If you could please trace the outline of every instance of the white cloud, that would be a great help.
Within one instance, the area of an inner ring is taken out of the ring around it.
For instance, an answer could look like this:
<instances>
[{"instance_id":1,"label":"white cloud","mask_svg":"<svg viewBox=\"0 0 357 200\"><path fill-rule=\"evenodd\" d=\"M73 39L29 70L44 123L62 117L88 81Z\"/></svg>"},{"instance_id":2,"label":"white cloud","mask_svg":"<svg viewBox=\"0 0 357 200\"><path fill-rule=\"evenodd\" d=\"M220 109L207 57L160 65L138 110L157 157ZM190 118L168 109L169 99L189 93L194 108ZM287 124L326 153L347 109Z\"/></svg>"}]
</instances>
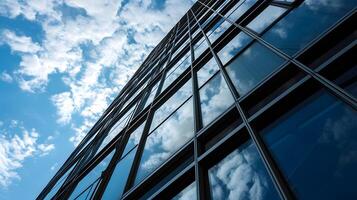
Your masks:
<instances>
[{"instance_id":1,"label":"white cloud","mask_svg":"<svg viewBox=\"0 0 357 200\"><path fill-rule=\"evenodd\" d=\"M68 90L52 95L51 100L57 109L58 123L67 125L71 122L73 114L79 114L83 124L77 122L71 126L75 132L75 136L70 136L70 141L77 144L103 112L115 96L127 82L154 46L158 43L183 15L193 3L189 0L182 1L167 0L161 10L153 9L149 1L133 0L122 6L121 0L90 1L84 0L71 0L47 1L42 4L35 1L11 1L7 0L0 3L0 15L12 18L22 15L26 18L38 22L42 27L44 36L41 40L40 44L32 42L31 38L24 36L17 36L21 48L15 45L10 46L13 52L19 52L21 59L19 66L13 73L21 89L30 92L42 92L46 90L51 75L55 74L60 76ZM65 16L61 9L63 4L85 12L85 14L80 13L70 16Z\"/></svg>"},{"instance_id":2,"label":"white cloud","mask_svg":"<svg viewBox=\"0 0 357 200\"><path fill-rule=\"evenodd\" d=\"M19 123L15 123L20 133L15 134L12 136L5 136L5 134L0 134L0 187L6 188L15 180L20 180L21 178L17 171L18 169L23 167L23 162L28 158L36 156L42 156L46 155L55 148L53 144L38 144L39 134L35 129L27 130L21 125L18 126ZM11 130L16 127L10 126Z\"/></svg>"},{"instance_id":3,"label":"white cloud","mask_svg":"<svg viewBox=\"0 0 357 200\"><path fill-rule=\"evenodd\" d=\"M20 36L13 32L9 30L4 30L1 35L0 43L5 43L9 45L12 51L15 51L23 53L35 53L41 50L41 48L39 45L39 44L33 42L31 38L26 36Z\"/></svg>"},{"instance_id":4,"label":"white cloud","mask_svg":"<svg viewBox=\"0 0 357 200\"><path fill-rule=\"evenodd\" d=\"M3 82L11 83L13 80L12 76L5 71L3 71L0 75L0 80L5 81Z\"/></svg>"}]
</instances>

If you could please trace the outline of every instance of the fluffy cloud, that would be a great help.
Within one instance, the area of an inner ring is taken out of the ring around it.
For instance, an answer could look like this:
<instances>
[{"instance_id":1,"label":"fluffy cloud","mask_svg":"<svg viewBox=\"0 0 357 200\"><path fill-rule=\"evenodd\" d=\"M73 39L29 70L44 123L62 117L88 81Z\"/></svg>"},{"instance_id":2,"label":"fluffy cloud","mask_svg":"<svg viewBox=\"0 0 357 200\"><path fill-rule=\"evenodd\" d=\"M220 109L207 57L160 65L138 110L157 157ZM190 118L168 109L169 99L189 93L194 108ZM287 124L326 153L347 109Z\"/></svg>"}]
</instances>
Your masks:
<instances>
[{"instance_id":1,"label":"fluffy cloud","mask_svg":"<svg viewBox=\"0 0 357 200\"><path fill-rule=\"evenodd\" d=\"M18 174L16 170L22 167L22 163L23 163L25 159L36 156L44 156L48 154L55 148L54 144L38 144L39 133L35 129L27 130L23 126L16 123L17 128L20 132L19 134L15 134L11 136L5 136L5 134L0 134L0 186L6 188L12 181L17 179L21 179L20 175ZM13 130L13 125L10 125L11 130ZM5 129L0 131L5 132Z\"/></svg>"},{"instance_id":2,"label":"fluffy cloud","mask_svg":"<svg viewBox=\"0 0 357 200\"><path fill-rule=\"evenodd\" d=\"M1 73L0 76L0 80L5 81L3 82L11 83L13 80L12 76L5 71Z\"/></svg>"},{"instance_id":3,"label":"fluffy cloud","mask_svg":"<svg viewBox=\"0 0 357 200\"><path fill-rule=\"evenodd\" d=\"M77 0L46 1L46 3L15 1L7 1L0 2L0 15L12 18L22 15L27 19L38 22L42 27L44 35L40 44L34 43L29 36L19 36L10 31L6 32L7 38L13 38L10 45L10 40L6 39L13 52L21 55L21 61L18 68L13 72L16 76L16 80L22 90L32 92L41 92L45 91L52 74L59 75L68 89L54 95L50 98L57 110L58 118L57 122L63 125L70 124L75 132L75 136L70 136L70 141L77 145L120 90L124 86L152 49L158 43L183 15L192 4L192 0L182 1L167 0L160 8L155 8L154 2L145 0L135 0L124 3L120 0L91 1ZM81 117L82 123L71 123L72 117L75 113ZM69 7L75 11L69 16L62 11L64 6Z\"/></svg>"}]
</instances>

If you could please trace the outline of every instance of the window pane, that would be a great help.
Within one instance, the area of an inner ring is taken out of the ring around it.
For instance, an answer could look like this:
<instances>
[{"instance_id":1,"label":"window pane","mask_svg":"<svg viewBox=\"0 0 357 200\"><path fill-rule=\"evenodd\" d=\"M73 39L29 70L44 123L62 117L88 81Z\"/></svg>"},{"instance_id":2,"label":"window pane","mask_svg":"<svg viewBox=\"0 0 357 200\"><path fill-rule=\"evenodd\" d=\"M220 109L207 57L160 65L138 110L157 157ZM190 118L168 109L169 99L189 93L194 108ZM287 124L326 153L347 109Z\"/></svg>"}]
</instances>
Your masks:
<instances>
[{"instance_id":1,"label":"window pane","mask_svg":"<svg viewBox=\"0 0 357 200\"><path fill-rule=\"evenodd\" d=\"M145 120L141 125L132 132L129 138L123 153L123 154L122 158L124 156L139 143L140 140L144 129L145 124Z\"/></svg>"},{"instance_id":2,"label":"window pane","mask_svg":"<svg viewBox=\"0 0 357 200\"><path fill-rule=\"evenodd\" d=\"M155 95L157 91L158 86L160 82L159 80L153 87L151 90L149 97L148 97L144 107L145 108L150 104L151 104L154 99Z\"/></svg>"},{"instance_id":3,"label":"window pane","mask_svg":"<svg viewBox=\"0 0 357 200\"><path fill-rule=\"evenodd\" d=\"M201 36L203 37L194 45L194 51L195 59L199 58L200 55L208 48L208 44L205 40L205 37Z\"/></svg>"},{"instance_id":4,"label":"window pane","mask_svg":"<svg viewBox=\"0 0 357 200\"><path fill-rule=\"evenodd\" d=\"M357 150L357 137L356 133L357 127L357 113L352 109L325 91L321 91L302 102L288 113L278 119L277 122L262 131L264 139L291 186L295 191L299 199L357 199L357 191L355 187L357 178L357 158L356 154Z\"/></svg>"},{"instance_id":5,"label":"window pane","mask_svg":"<svg viewBox=\"0 0 357 200\"><path fill-rule=\"evenodd\" d=\"M222 18L221 20L217 22L207 34L209 39L212 44L231 26L231 24L230 23L226 21Z\"/></svg>"},{"instance_id":6,"label":"window pane","mask_svg":"<svg viewBox=\"0 0 357 200\"><path fill-rule=\"evenodd\" d=\"M75 165L75 163L74 163L71 168L69 168L67 172L61 177L53 187L49 193L48 193L44 199L47 200L53 199L52 198L57 192L61 187L74 167Z\"/></svg>"},{"instance_id":7,"label":"window pane","mask_svg":"<svg viewBox=\"0 0 357 200\"><path fill-rule=\"evenodd\" d=\"M193 182L178 194L174 197L173 196L172 200L192 200L197 199L196 182Z\"/></svg>"},{"instance_id":8,"label":"window pane","mask_svg":"<svg viewBox=\"0 0 357 200\"><path fill-rule=\"evenodd\" d=\"M197 76L198 86L199 88L210 78L219 70L218 66L214 58L212 58L197 72Z\"/></svg>"},{"instance_id":9,"label":"window pane","mask_svg":"<svg viewBox=\"0 0 357 200\"><path fill-rule=\"evenodd\" d=\"M159 127L152 133L148 136L143 153L135 181L135 185L138 183L151 173L164 162L174 153L192 138L194 134L193 119L193 108L192 99L190 99Z\"/></svg>"},{"instance_id":10,"label":"window pane","mask_svg":"<svg viewBox=\"0 0 357 200\"><path fill-rule=\"evenodd\" d=\"M260 33L263 31L270 25L287 10L284 8L279 7L275 6L269 6L261 13L246 26L258 33Z\"/></svg>"},{"instance_id":11,"label":"window pane","mask_svg":"<svg viewBox=\"0 0 357 200\"><path fill-rule=\"evenodd\" d=\"M258 1L256 0L242 0L234 6L226 15L230 20L234 22L240 17L251 7Z\"/></svg>"},{"instance_id":12,"label":"window pane","mask_svg":"<svg viewBox=\"0 0 357 200\"><path fill-rule=\"evenodd\" d=\"M348 12L356 8L357 1L345 0L340 0L328 1L328 2L321 0L305 0L298 8L294 10L276 24L275 24L273 28L266 33L263 38L283 51L291 55L292 55L304 47L312 40L333 24Z\"/></svg>"},{"instance_id":13,"label":"window pane","mask_svg":"<svg viewBox=\"0 0 357 200\"><path fill-rule=\"evenodd\" d=\"M247 49L240 55L231 62L226 68L229 75L239 94L243 95L249 91L255 86L270 73L272 72L282 64L284 60L275 54L265 47L255 42L252 46Z\"/></svg>"},{"instance_id":14,"label":"window pane","mask_svg":"<svg viewBox=\"0 0 357 200\"><path fill-rule=\"evenodd\" d=\"M186 100L192 95L192 88L191 79L189 79L184 85L159 108L156 110L153 119L152 123L150 127L150 131L152 130L168 116Z\"/></svg>"},{"instance_id":15,"label":"window pane","mask_svg":"<svg viewBox=\"0 0 357 200\"><path fill-rule=\"evenodd\" d=\"M129 175L130 169L136 152L137 148L135 148L125 157L120 161L117 164L115 168L107 186L103 194L102 199L109 200L115 200L120 199L123 193L126 182Z\"/></svg>"},{"instance_id":16,"label":"window pane","mask_svg":"<svg viewBox=\"0 0 357 200\"><path fill-rule=\"evenodd\" d=\"M190 67L191 62L191 58L188 53L182 59L178 61L176 65L171 68L168 72L164 81L163 87L162 90L163 91L179 77L186 69ZM187 52L190 53L190 52L191 51Z\"/></svg>"},{"instance_id":17,"label":"window pane","mask_svg":"<svg viewBox=\"0 0 357 200\"><path fill-rule=\"evenodd\" d=\"M224 48L220 50L217 54L221 61L223 65L224 65L230 61L239 51L243 49L246 45L252 41L252 38L242 32L241 32L233 38Z\"/></svg>"},{"instance_id":18,"label":"window pane","mask_svg":"<svg viewBox=\"0 0 357 200\"><path fill-rule=\"evenodd\" d=\"M78 184L75 189L72 193L69 199L74 199L78 196L91 185L95 186L99 180L97 179L101 177L103 171L105 170L111 159L114 153L114 151L113 151L103 160L94 168L85 176L83 178ZM87 190L87 193L95 191L93 190Z\"/></svg>"},{"instance_id":19,"label":"window pane","mask_svg":"<svg viewBox=\"0 0 357 200\"><path fill-rule=\"evenodd\" d=\"M230 92L226 83L220 73L219 73L205 85L199 90L201 105L202 118L203 126L205 126L208 124L227 109L230 106L234 103L234 100L231 93Z\"/></svg>"},{"instance_id":20,"label":"window pane","mask_svg":"<svg viewBox=\"0 0 357 200\"><path fill-rule=\"evenodd\" d=\"M212 199L226 199L243 200L250 199L273 200L280 199L267 172L253 143L249 141L228 155L217 164L208 170L209 182L211 189L211 193Z\"/></svg>"}]
</instances>

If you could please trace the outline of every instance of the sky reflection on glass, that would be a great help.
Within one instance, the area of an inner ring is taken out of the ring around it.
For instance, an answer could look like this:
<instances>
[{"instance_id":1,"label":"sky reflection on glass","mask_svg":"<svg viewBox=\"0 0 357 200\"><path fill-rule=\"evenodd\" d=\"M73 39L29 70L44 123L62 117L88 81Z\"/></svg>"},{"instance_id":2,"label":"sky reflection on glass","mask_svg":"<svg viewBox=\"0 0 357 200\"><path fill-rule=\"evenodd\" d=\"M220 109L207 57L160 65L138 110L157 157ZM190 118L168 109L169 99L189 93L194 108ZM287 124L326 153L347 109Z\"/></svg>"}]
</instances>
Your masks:
<instances>
[{"instance_id":1,"label":"sky reflection on glass","mask_svg":"<svg viewBox=\"0 0 357 200\"><path fill-rule=\"evenodd\" d=\"M181 192L171 199L174 200L193 200L197 199L197 193L196 186L196 182L194 182L192 183L181 191Z\"/></svg>"},{"instance_id":2,"label":"sky reflection on glass","mask_svg":"<svg viewBox=\"0 0 357 200\"><path fill-rule=\"evenodd\" d=\"M356 183L357 177L357 137L356 133L357 127L357 112L325 91L321 91L301 103L289 112L277 120L277 122L262 131L265 140L291 186L295 191L299 199L357 199Z\"/></svg>"},{"instance_id":3,"label":"sky reflection on glass","mask_svg":"<svg viewBox=\"0 0 357 200\"><path fill-rule=\"evenodd\" d=\"M198 86L199 88L211 77L219 70L218 66L214 58L213 57L197 72L197 76Z\"/></svg>"},{"instance_id":4,"label":"sky reflection on glass","mask_svg":"<svg viewBox=\"0 0 357 200\"><path fill-rule=\"evenodd\" d=\"M138 144L140 140L144 129L145 124L145 120L141 125L132 132L129 138L123 153L122 155L124 156L133 148Z\"/></svg>"},{"instance_id":5,"label":"sky reflection on glass","mask_svg":"<svg viewBox=\"0 0 357 200\"><path fill-rule=\"evenodd\" d=\"M171 68L167 73L166 78L165 78L162 90L163 91L179 77L186 69L190 67L191 62L190 51L185 55L185 56L178 61L176 65Z\"/></svg>"},{"instance_id":6,"label":"sky reflection on glass","mask_svg":"<svg viewBox=\"0 0 357 200\"><path fill-rule=\"evenodd\" d=\"M139 183L142 180L151 173L165 161L174 153L192 138L194 134L193 117L193 109L192 98L191 98L162 124L153 132L149 135L146 141L142 157L140 163L137 175L135 180L135 184Z\"/></svg>"},{"instance_id":7,"label":"sky reflection on glass","mask_svg":"<svg viewBox=\"0 0 357 200\"><path fill-rule=\"evenodd\" d=\"M130 169L136 152L137 148L135 148L121 160L118 162L115 168L107 186L103 194L102 199L109 200L115 200L120 199L123 193L126 182L129 175Z\"/></svg>"},{"instance_id":8,"label":"sky reflection on glass","mask_svg":"<svg viewBox=\"0 0 357 200\"><path fill-rule=\"evenodd\" d=\"M211 189L211 197L215 200L227 199L232 200L244 200L248 199L261 200L275 200L280 199L267 172L253 143L249 141L228 155L217 164L208 170L209 182Z\"/></svg>"},{"instance_id":9,"label":"sky reflection on glass","mask_svg":"<svg viewBox=\"0 0 357 200\"><path fill-rule=\"evenodd\" d=\"M225 47L220 50L217 54L221 61L223 65L224 65L230 61L237 53L245 47L248 43L252 41L252 38L242 32L241 32L233 38Z\"/></svg>"},{"instance_id":10,"label":"sky reflection on glass","mask_svg":"<svg viewBox=\"0 0 357 200\"><path fill-rule=\"evenodd\" d=\"M160 123L170 114L178 107L187 99L192 95L192 86L191 79L189 79L181 88L162 105L156 110L150 127L150 131L157 127L158 124Z\"/></svg>"},{"instance_id":11,"label":"sky reflection on glass","mask_svg":"<svg viewBox=\"0 0 357 200\"><path fill-rule=\"evenodd\" d=\"M272 27L273 28L264 34L263 38L291 56L304 47L317 36L340 19L344 15L356 7L357 1L351 0L335 0L331 1L321 0L306 0L297 8L293 10L285 17Z\"/></svg>"},{"instance_id":12,"label":"sky reflection on glass","mask_svg":"<svg viewBox=\"0 0 357 200\"><path fill-rule=\"evenodd\" d=\"M233 96L229 90L227 85L220 73L219 73L206 84L199 90L201 104L202 120L203 126L205 126L226 110L231 106L234 102Z\"/></svg>"},{"instance_id":13,"label":"sky reflection on glass","mask_svg":"<svg viewBox=\"0 0 357 200\"><path fill-rule=\"evenodd\" d=\"M235 6L230 9L225 16L229 19L234 22L240 17L250 8L258 1L256 0L241 0L240 2L235 5Z\"/></svg>"},{"instance_id":14,"label":"sky reflection on glass","mask_svg":"<svg viewBox=\"0 0 357 200\"><path fill-rule=\"evenodd\" d=\"M228 74L237 90L240 95L244 95L260 82L263 79L269 74L279 67L283 62L284 60L275 54L265 47L255 42L252 46L247 49L240 55L231 62L226 68Z\"/></svg>"},{"instance_id":15,"label":"sky reflection on glass","mask_svg":"<svg viewBox=\"0 0 357 200\"><path fill-rule=\"evenodd\" d=\"M269 6L261 13L246 26L258 33L260 33L263 31L270 25L287 10L284 8L279 7L275 6Z\"/></svg>"}]
</instances>

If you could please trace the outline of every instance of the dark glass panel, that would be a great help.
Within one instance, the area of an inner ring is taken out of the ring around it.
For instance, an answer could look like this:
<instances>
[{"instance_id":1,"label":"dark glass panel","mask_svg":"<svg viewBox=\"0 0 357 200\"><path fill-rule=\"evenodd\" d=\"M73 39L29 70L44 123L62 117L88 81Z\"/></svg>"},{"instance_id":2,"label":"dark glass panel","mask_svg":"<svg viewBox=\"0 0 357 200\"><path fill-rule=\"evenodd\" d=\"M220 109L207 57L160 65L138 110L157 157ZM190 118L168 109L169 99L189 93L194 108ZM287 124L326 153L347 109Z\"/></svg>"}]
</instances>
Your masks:
<instances>
[{"instance_id":1,"label":"dark glass panel","mask_svg":"<svg viewBox=\"0 0 357 200\"><path fill-rule=\"evenodd\" d=\"M151 173L164 162L173 154L192 138L194 134L193 120L193 116L192 99L190 99L153 132L148 136L140 163L135 181L135 185L138 183Z\"/></svg>"},{"instance_id":2,"label":"dark glass panel","mask_svg":"<svg viewBox=\"0 0 357 200\"><path fill-rule=\"evenodd\" d=\"M252 38L242 32L241 32L233 38L225 47L220 50L217 54L221 61L224 66L227 63L240 51L249 43L252 41Z\"/></svg>"},{"instance_id":3,"label":"dark glass panel","mask_svg":"<svg viewBox=\"0 0 357 200\"><path fill-rule=\"evenodd\" d=\"M46 196L44 199L46 200L50 200L57 192L61 187L62 185L65 181L72 170L76 164L74 163L71 168L69 168L65 174L58 180L51 190Z\"/></svg>"},{"instance_id":4,"label":"dark glass panel","mask_svg":"<svg viewBox=\"0 0 357 200\"><path fill-rule=\"evenodd\" d=\"M94 168L86 175L84 176L80 182L79 182L69 198L70 199L74 199L78 196L82 194L81 193L87 189L89 189L88 187L92 186L97 184L98 180L101 176L103 171L105 170L111 159L114 153L114 151L112 152ZM95 190L88 190L85 192L92 192ZM85 197L84 195L81 197Z\"/></svg>"},{"instance_id":5,"label":"dark glass panel","mask_svg":"<svg viewBox=\"0 0 357 200\"><path fill-rule=\"evenodd\" d=\"M226 110L231 106L234 102L233 96L229 90L227 85L220 73L219 73L206 84L199 90L201 104L202 120L203 126L205 126Z\"/></svg>"},{"instance_id":6,"label":"dark glass panel","mask_svg":"<svg viewBox=\"0 0 357 200\"><path fill-rule=\"evenodd\" d=\"M135 148L126 155L123 159L118 162L115 168L107 186L103 194L102 199L109 200L115 200L120 199L121 195L122 196L127 179L128 178L131 167L137 148Z\"/></svg>"},{"instance_id":7,"label":"dark glass panel","mask_svg":"<svg viewBox=\"0 0 357 200\"><path fill-rule=\"evenodd\" d=\"M263 31L270 25L286 11L286 9L284 8L279 7L275 6L269 6L264 10L254 19L246 26L258 33L264 32Z\"/></svg>"},{"instance_id":8,"label":"dark glass panel","mask_svg":"<svg viewBox=\"0 0 357 200\"><path fill-rule=\"evenodd\" d=\"M179 90L164 103L161 107L156 110L150 127L150 131L157 127L157 125L163 121L166 118L177 108L186 100L192 95L192 86L191 79L189 79Z\"/></svg>"},{"instance_id":9,"label":"dark glass panel","mask_svg":"<svg viewBox=\"0 0 357 200\"><path fill-rule=\"evenodd\" d=\"M124 156L139 143L140 140L144 129L145 124L145 120L141 125L132 132L129 138L123 153L123 154L122 158Z\"/></svg>"},{"instance_id":10,"label":"dark glass panel","mask_svg":"<svg viewBox=\"0 0 357 200\"><path fill-rule=\"evenodd\" d=\"M191 183L189 186L188 186L182 190L182 191L172 198L172 200L192 200L197 199L197 195L196 182Z\"/></svg>"},{"instance_id":11,"label":"dark glass panel","mask_svg":"<svg viewBox=\"0 0 357 200\"><path fill-rule=\"evenodd\" d=\"M306 99L261 132L267 145L287 179L299 199L357 199L357 191L355 187L357 178L357 137L356 133L357 127L357 112L327 92L323 90Z\"/></svg>"},{"instance_id":12,"label":"dark glass panel","mask_svg":"<svg viewBox=\"0 0 357 200\"><path fill-rule=\"evenodd\" d=\"M198 86L199 88L210 78L219 70L218 66L214 58L212 58L197 72L197 76Z\"/></svg>"},{"instance_id":13,"label":"dark glass panel","mask_svg":"<svg viewBox=\"0 0 357 200\"><path fill-rule=\"evenodd\" d=\"M356 8L357 1L351 0L336 0L332 1L318 0L306 0L297 8L293 10L285 17L272 27L273 28L264 34L263 38L281 50L290 55L294 54L298 51L303 48L311 41L329 27L335 23L348 12Z\"/></svg>"},{"instance_id":14,"label":"dark glass panel","mask_svg":"<svg viewBox=\"0 0 357 200\"><path fill-rule=\"evenodd\" d=\"M217 164L208 170L209 182L211 189L211 195L212 199L225 199L244 200L248 199L265 200L275 200L280 199L268 174L254 144L250 141L249 141L228 155Z\"/></svg>"},{"instance_id":15,"label":"dark glass panel","mask_svg":"<svg viewBox=\"0 0 357 200\"><path fill-rule=\"evenodd\" d=\"M255 43L247 49L240 55L233 60L226 68L227 72L231 79L239 94L242 95L246 94L249 91L261 81L269 74L279 67L283 62L284 60L265 47L257 43Z\"/></svg>"}]
</instances>

